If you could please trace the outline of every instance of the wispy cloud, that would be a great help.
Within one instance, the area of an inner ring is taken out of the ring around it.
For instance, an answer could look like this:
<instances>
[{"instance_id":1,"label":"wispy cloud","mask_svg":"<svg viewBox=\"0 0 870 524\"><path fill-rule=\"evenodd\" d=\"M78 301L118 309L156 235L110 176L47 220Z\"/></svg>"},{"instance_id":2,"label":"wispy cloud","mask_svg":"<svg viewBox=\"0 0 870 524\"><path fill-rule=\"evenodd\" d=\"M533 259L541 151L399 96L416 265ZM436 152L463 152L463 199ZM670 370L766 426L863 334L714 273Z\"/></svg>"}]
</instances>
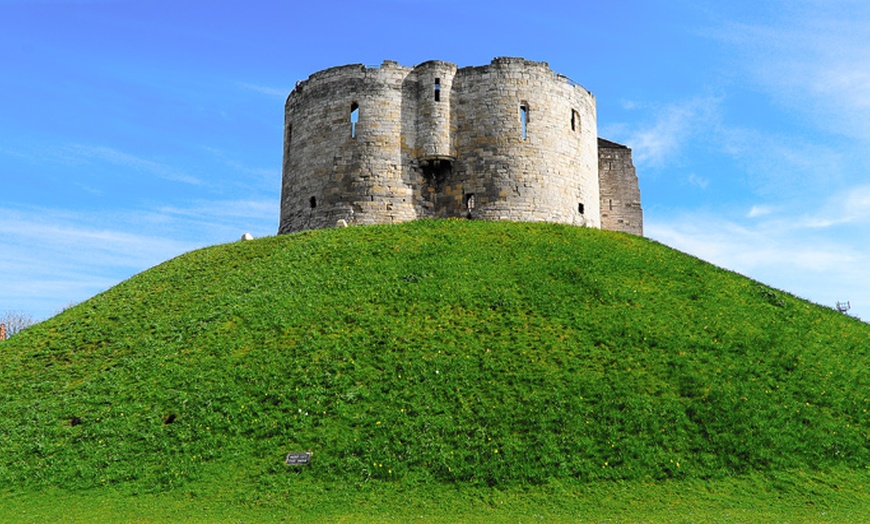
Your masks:
<instances>
[{"instance_id":1,"label":"wispy cloud","mask_svg":"<svg viewBox=\"0 0 870 524\"><path fill-rule=\"evenodd\" d=\"M179 220L185 224L198 224L226 231L233 235L254 229L258 235L274 234L277 230L277 226L279 210L276 201L264 200L250 200L196 201L184 207L174 206L163 206L158 209L156 214L164 219Z\"/></svg>"},{"instance_id":2,"label":"wispy cloud","mask_svg":"<svg viewBox=\"0 0 870 524\"><path fill-rule=\"evenodd\" d=\"M753 206L747 215L727 217L711 211L686 211L666 217L647 216L645 232L649 237L710 262L832 308L837 300L851 300L853 307L853 314L870 320L870 281L866 277L866 267L870 266L870 244L856 240L870 237L870 187L859 186L821 201L814 209L808 210L799 202L790 206Z\"/></svg>"},{"instance_id":3,"label":"wispy cloud","mask_svg":"<svg viewBox=\"0 0 870 524\"><path fill-rule=\"evenodd\" d=\"M20 209L0 208L0 235L3 239L3 256L0 260L0 275L6 276L4 285L0 287L0 306L13 310L29 310L36 318L44 318L56 312L72 302L79 302L138 272L195 247L195 244L136 232L136 225L106 218L107 223L95 225L94 217L80 213L41 209ZM20 281L27 285L15 285Z\"/></svg>"},{"instance_id":4,"label":"wispy cloud","mask_svg":"<svg viewBox=\"0 0 870 524\"><path fill-rule=\"evenodd\" d=\"M822 193L840 185L851 167L844 159L842 151L827 143L810 141L804 136L724 124L711 129L705 138L733 160L745 174L750 189L764 195L793 196L797 194Z\"/></svg>"},{"instance_id":5,"label":"wispy cloud","mask_svg":"<svg viewBox=\"0 0 870 524\"><path fill-rule=\"evenodd\" d=\"M274 234L277 228L277 207L273 201L246 200L197 201L187 206L163 206L151 209L108 212L78 211L25 207L0 206L0 238L4 239L0 261L0 310L28 311L36 318L46 318L72 303L80 302L135 274L166 260L200 247L236 240L246 231L261 236Z\"/></svg>"},{"instance_id":6,"label":"wispy cloud","mask_svg":"<svg viewBox=\"0 0 870 524\"><path fill-rule=\"evenodd\" d=\"M776 103L814 119L815 124L829 131L866 141L870 140L870 128L866 124L870 116L870 33L866 30L870 22L870 3L850 0L802 1L777 0L776 18L746 22L727 21L709 33L737 50L740 56L735 65L748 74L747 78L765 89Z\"/></svg>"},{"instance_id":7,"label":"wispy cloud","mask_svg":"<svg viewBox=\"0 0 870 524\"><path fill-rule=\"evenodd\" d=\"M700 176L694 173L690 173L687 179L690 185L696 186L701 189L706 189L709 185L711 179L704 177Z\"/></svg>"},{"instance_id":8,"label":"wispy cloud","mask_svg":"<svg viewBox=\"0 0 870 524\"><path fill-rule=\"evenodd\" d=\"M690 141L703 129L716 125L721 99L714 97L700 97L670 104L662 108L650 111L652 119L645 124L635 125L632 130L624 140L634 149L634 159L639 166L657 167L678 162L681 153L686 143ZM644 109L640 105L633 105L634 110Z\"/></svg>"},{"instance_id":9,"label":"wispy cloud","mask_svg":"<svg viewBox=\"0 0 870 524\"><path fill-rule=\"evenodd\" d=\"M236 83L240 88L259 93L272 97L286 99L293 88L264 86L243 82Z\"/></svg>"},{"instance_id":10,"label":"wispy cloud","mask_svg":"<svg viewBox=\"0 0 870 524\"><path fill-rule=\"evenodd\" d=\"M826 228L841 225L870 225L870 184L851 188L845 191L837 193L821 203L816 212L805 217L801 224L811 228Z\"/></svg>"},{"instance_id":11,"label":"wispy cloud","mask_svg":"<svg viewBox=\"0 0 870 524\"><path fill-rule=\"evenodd\" d=\"M704 150L709 158L718 156L739 169L733 173L748 190L761 194L792 197L798 194L819 193L840 185L855 166L843 158L842 151L827 143L811 141L801 135L753 128L732 123L728 118L732 103L726 96L718 97L697 97L672 103L661 108L637 104L632 111L649 114L648 119L630 127L622 124L608 126L602 132L623 142L633 149L635 162L641 174L668 173L674 178L680 171L680 167L690 162L697 150ZM715 170L718 166L709 164L692 165L693 172L685 176L685 183L705 190L716 178L705 170Z\"/></svg>"},{"instance_id":12,"label":"wispy cloud","mask_svg":"<svg viewBox=\"0 0 870 524\"><path fill-rule=\"evenodd\" d=\"M258 182L269 185L271 187L278 187L281 177L281 170L279 165L273 168L252 167L244 163L229 157L221 150L216 148L205 148L205 150L219 160L221 163L235 172L245 176L246 183L250 183L250 177L256 178Z\"/></svg>"},{"instance_id":13,"label":"wispy cloud","mask_svg":"<svg viewBox=\"0 0 870 524\"><path fill-rule=\"evenodd\" d=\"M93 146L78 144L74 144L66 147L65 152L73 161L101 161L142 173L146 173L166 180L194 185L203 185L202 181L170 165L137 156L105 146Z\"/></svg>"}]
</instances>

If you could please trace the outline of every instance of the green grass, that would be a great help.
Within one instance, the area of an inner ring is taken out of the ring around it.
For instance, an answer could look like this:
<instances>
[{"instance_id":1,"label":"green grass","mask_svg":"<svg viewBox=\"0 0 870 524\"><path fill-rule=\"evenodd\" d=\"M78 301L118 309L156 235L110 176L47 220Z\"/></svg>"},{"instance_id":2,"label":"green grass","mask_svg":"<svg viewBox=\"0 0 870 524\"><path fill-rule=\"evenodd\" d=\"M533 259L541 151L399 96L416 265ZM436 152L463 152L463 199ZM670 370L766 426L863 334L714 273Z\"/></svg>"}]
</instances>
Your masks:
<instances>
[{"instance_id":1,"label":"green grass","mask_svg":"<svg viewBox=\"0 0 870 524\"><path fill-rule=\"evenodd\" d=\"M39 522L279 522L509 522L730 523L773 523L866 522L870 498L870 478L858 472L837 470L823 474L783 473L768 475L753 474L717 480L617 481L555 481L545 485L520 488L487 488L440 484L414 487L403 483L374 481L363 488L339 484L299 483L292 492L253 500L243 487L180 490L133 496L106 489L77 492L55 489L0 496L0 521Z\"/></svg>"},{"instance_id":2,"label":"green grass","mask_svg":"<svg viewBox=\"0 0 870 524\"><path fill-rule=\"evenodd\" d=\"M420 221L401 225L325 230L211 247L166 262L0 344L0 482L10 490L2 505L51 511L47 500L72 500L92 517L115 501L134 512L142 500L156 520L191 517L217 500L226 520L268 520L293 508L296 515L353 521L373 511L409 519L418 508L428 516L465 514L468 520L540 515L571 520L587 503L592 515L655 515L657 496L665 508L685 492L691 508L702 506L706 489L713 500L741 500L757 509L793 496L809 521L868 508L867 497L844 485L866 485L870 462L870 326L644 239L610 232L554 225L455 221ZM292 470L282 463L286 452L313 450L312 465ZM602 514L610 499L620 511ZM634 497L648 502L633 514ZM445 497L447 508L426 493ZM498 500L512 508L500 513Z\"/></svg>"}]
</instances>

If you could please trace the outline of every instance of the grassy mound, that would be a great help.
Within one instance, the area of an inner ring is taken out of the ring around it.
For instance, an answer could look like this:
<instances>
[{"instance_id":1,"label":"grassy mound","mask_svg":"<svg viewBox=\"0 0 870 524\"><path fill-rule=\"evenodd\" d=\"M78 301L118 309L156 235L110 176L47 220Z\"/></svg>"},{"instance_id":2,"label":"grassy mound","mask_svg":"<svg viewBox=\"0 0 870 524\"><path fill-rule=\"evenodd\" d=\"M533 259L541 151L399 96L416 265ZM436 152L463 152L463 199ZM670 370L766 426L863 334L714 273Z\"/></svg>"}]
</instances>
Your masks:
<instances>
[{"instance_id":1,"label":"grassy mound","mask_svg":"<svg viewBox=\"0 0 870 524\"><path fill-rule=\"evenodd\" d=\"M511 486L569 479L592 480L706 479L751 472L870 467L870 326L644 239L610 232L554 225L457 221L420 221L401 225L326 230L211 247L166 262L0 344L0 483L28 487L88 488L110 484L129 491L157 491L222 477L247 482L255 493L268 493L300 479L358 484L373 479ZM282 463L286 452L314 451L311 467L292 469Z\"/></svg>"}]
</instances>

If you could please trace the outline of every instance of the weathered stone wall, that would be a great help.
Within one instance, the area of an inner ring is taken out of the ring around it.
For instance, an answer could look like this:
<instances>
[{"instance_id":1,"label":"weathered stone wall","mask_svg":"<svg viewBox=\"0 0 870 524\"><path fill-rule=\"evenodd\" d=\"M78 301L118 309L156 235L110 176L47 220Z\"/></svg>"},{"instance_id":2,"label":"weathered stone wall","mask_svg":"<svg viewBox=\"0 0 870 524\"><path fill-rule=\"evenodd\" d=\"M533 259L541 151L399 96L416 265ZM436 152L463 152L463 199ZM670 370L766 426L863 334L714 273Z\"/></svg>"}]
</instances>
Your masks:
<instances>
[{"instance_id":1,"label":"weathered stone wall","mask_svg":"<svg viewBox=\"0 0 870 524\"><path fill-rule=\"evenodd\" d=\"M638 181L632 159L631 148L599 138L598 144L601 211L601 227L608 230L620 231L643 236L643 218Z\"/></svg>"},{"instance_id":2,"label":"weathered stone wall","mask_svg":"<svg viewBox=\"0 0 870 524\"><path fill-rule=\"evenodd\" d=\"M456 78L456 149L455 184L447 188L447 193L466 198L473 193L475 202L471 217L493 220L542 221L599 226L597 169L595 100L589 92L552 72L546 64L511 58L497 58L489 66L460 69ZM573 131L571 126L572 110L576 119ZM523 113L527 115L523 136ZM447 214L455 216L456 212L450 209Z\"/></svg>"},{"instance_id":3,"label":"weathered stone wall","mask_svg":"<svg viewBox=\"0 0 870 524\"><path fill-rule=\"evenodd\" d=\"M412 69L387 62L380 68L369 68L359 65L334 68L316 73L296 87L288 98L285 110L285 138L280 233L334 226L339 219L359 224L412 220L417 217L413 200L412 182L403 155L402 140L413 140L414 126L403 114L406 103L403 85ZM357 109L356 122L352 122L352 110Z\"/></svg>"},{"instance_id":4,"label":"weathered stone wall","mask_svg":"<svg viewBox=\"0 0 870 524\"><path fill-rule=\"evenodd\" d=\"M466 217L493 220L545 221L602 227L595 97L565 77L554 73L546 63L514 58L496 58L489 66L458 68L453 64L434 60L411 68L387 61L379 69L356 65L332 68L313 74L292 91L285 106L285 142L280 233L334 226L339 219L351 224L390 223L425 217ZM617 176L612 184L629 179Z\"/></svg>"}]
</instances>

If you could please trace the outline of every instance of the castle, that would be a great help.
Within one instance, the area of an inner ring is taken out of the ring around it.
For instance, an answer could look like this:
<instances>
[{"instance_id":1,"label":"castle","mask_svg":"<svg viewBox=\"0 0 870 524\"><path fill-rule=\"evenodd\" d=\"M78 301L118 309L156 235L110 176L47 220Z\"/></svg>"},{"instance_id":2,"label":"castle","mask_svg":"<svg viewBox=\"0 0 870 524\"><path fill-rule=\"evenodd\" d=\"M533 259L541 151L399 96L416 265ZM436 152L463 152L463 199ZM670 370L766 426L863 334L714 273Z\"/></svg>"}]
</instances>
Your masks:
<instances>
[{"instance_id":1,"label":"castle","mask_svg":"<svg viewBox=\"0 0 870 524\"><path fill-rule=\"evenodd\" d=\"M339 223L364 224L399 222L427 217L556 222L643 234L639 187L629 148L597 137L596 105L594 95L568 78L553 72L546 63L500 56L486 66L460 68L449 62L429 61L410 68L387 60L379 67L348 65L323 70L296 84L285 105L283 172L279 234L334 226Z\"/></svg>"}]
</instances>

